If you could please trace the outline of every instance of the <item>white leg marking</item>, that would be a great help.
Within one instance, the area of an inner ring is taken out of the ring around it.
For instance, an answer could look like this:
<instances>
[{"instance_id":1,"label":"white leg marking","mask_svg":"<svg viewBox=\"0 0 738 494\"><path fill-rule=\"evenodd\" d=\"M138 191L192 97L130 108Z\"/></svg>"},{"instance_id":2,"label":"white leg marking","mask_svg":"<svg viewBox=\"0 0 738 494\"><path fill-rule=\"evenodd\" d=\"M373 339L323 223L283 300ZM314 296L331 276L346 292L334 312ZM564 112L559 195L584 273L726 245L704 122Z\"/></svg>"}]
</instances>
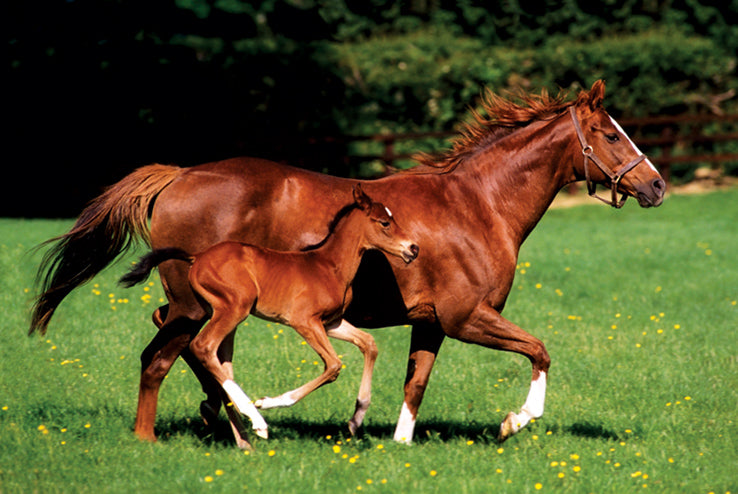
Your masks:
<instances>
[{"instance_id":1,"label":"white leg marking","mask_svg":"<svg viewBox=\"0 0 738 494\"><path fill-rule=\"evenodd\" d=\"M530 422L532 418L537 418L543 416L546 386L546 372L540 372L537 378L531 382L531 387L527 398L519 414L515 414L514 412L510 412L501 425L499 438L503 440L516 433Z\"/></svg>"},{"instance_id":2,"label":"white leg marking","mask_svg":"<svg viewBox=\"0 0 738 494\"><path fill-rule=\"evenodd\" d=\"M532 381L530 390L525 403L522 408L522 413L528 412L532 418L538 418L543 415L546 389L546 372L540 372L538 378Z\"/></svg>"},{"instance_id":3,"label":"white leg marking","mask_svg":"<svg viewBox=\"0 0 738 494\"><path fill-rule=\"evenodd\" d=\"M229 379L224 382L222 386L239 412L247 416L252 422L253 428L258 436L265 438L267 437L267 425L265 421L249 398L241 388L233 381Z\"/></svg>"},{"instance_id":4,"label":"white leg marking","mask_svg":"<svg viewBox=\"0 0 738 494\"><path fill-rule=\"evenodd\" d=\"M411 444L413 436L415 424L415 420L406 403L403 402L401 411L394 436L395 441L407 444Z\"/></svg>"},{"instance_id":5,"label":"white leg marking","mask_svg":"<svg viewBox=\"0 0 738 494\"><path fill-rule=\"evenodd\" d=\"M625 132L616 120L610 115L610 119L613 124L619 131L628 141L631 145L635 152L640 155L643 154L638 148L635 144ZM644 161L653 171L658 173L658 171L650 160L647 157Z\"/></svg>"},{"instance_id":6,"label":"white leg marking","mask_svg":"<svg viewBox=\"0 0 738 494\"><path fill-rule=\"evenodd\" d=\"M266 409L293 406L296 402L296 400L290 396L290 392L284 394L277 397L266 397L259 399L254 403L256 407L262 409Z\"/></svg>"}]
</instances>

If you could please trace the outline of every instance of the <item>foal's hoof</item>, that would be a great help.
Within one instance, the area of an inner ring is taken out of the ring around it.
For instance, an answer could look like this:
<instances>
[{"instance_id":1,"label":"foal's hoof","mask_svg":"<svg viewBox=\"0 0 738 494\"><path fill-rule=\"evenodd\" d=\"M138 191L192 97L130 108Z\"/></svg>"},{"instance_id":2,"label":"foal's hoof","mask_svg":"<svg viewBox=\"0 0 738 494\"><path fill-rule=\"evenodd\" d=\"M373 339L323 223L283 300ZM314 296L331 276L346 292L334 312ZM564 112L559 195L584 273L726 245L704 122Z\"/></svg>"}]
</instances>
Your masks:
<instances>
[{"instance_id":1,"label":"foal's hoof","mask_svg":"<svg viewBox=\"0 0 738 494\"><path fill-rule=\"evenodd\" d=\"M510 437L516 433L517 433L520 428L520 424L518 422L518 417L514 412L510 412L506 417L500 426L500 430L498 436L498 441L503 442Z\"/></svg>"},{"instance_id":2,"label":"foal's hoof","mask_svg":"<svg viewBox=\"0 0 738 494\"><path fill-rule=\"evenodd\" d=\"M268 430L265 428L261 429L254 429L255 434L259 437L263 438L264 439L268 439Z\"/></svg>"}]
</instances>

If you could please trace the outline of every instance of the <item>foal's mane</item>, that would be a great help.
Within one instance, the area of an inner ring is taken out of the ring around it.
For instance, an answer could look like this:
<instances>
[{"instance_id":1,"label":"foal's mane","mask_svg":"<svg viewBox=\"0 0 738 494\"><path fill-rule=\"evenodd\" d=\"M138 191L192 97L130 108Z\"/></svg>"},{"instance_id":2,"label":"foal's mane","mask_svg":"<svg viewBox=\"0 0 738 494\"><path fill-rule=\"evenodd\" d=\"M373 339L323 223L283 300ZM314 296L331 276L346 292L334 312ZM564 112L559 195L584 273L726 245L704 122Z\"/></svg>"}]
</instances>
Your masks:
<instances>
[{"instance_id":1,"label":"foal's mane","mask_svg":"<svg viewBox=\"0 0 738 494\"><path fill-rule=\"evenodd\" d=\"M450 149L437 153L419 153L413 157L421 166L409 169L405 173L429 173L428 167L435 169L430 173L446 173L452 171L469 156L535 121L553 119L570 106L587 97L588 93L584 91L572 102L567 102L569 91L560 90L556 96L551 96L545 88L538 94L527 93L521 90L506 93L507 97L503 97L486 88L481 101L481 111L473 108L470 110L471 122L464 123L459 136L455 138Z\"/></svg>"},{"instance_id":2,"label":"foal's mane","mask_svg":"<svg viewBox=\"0 0 738 494\"><path fill-rule=\"evenodd\" d=\"M299 250L303 252L314 250L324 245L333 234L341 220L350 214L354 210L359 208L355 201L341 208L336 214L329 224L328 229L328 234L318 243L306 246Z\"/></svg>"}]
</instances>

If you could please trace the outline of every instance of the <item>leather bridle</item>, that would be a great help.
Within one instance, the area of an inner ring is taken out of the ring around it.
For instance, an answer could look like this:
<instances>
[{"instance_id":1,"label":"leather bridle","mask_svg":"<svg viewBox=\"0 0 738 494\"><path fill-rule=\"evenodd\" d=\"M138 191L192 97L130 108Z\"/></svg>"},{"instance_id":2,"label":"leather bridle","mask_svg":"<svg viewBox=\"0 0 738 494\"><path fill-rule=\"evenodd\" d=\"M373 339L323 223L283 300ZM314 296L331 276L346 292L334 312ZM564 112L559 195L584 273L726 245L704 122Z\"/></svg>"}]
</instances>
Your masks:
<instances>
[{"instance_id":1,"label":"leather bridle","mask_svg":"<svg viewBox=\"0 0 738 494\"><path fill-rule=\"evenodd\" d=\"M589 195L616 208L621 208L624 204L628 196L624 193L619 201L617 197L617 188L622 177L642 161L646 159L645 155L641 154L628 163L621 167L617 172L610 170L594 152L592 146L588 144L576 115L575 106L570 106L570 111L576 132L582 148L582 153L584 156L584 170L587 187ZM611 199L602 198L596 194L596 183L591 181L588 165L590 160L610 179Z\"/></svg>"}]
</instances>

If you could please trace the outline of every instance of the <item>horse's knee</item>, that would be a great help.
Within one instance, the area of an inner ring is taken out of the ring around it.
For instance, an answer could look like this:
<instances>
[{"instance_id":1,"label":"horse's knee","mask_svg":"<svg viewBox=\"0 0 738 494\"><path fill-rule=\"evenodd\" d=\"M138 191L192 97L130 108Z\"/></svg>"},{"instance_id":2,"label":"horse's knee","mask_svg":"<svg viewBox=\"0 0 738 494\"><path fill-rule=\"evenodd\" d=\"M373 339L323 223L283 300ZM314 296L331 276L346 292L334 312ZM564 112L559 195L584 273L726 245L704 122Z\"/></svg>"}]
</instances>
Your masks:
<instances>
[{"instance_id":1,"label":"horse's knee","mask_svg":"<svg viewBox=\"0 0 738 494\"><path fill-rule=\"evenodd\" d=\"M342 368L342 364L339 359L338 361L329 363L326 366L325 377L326 375L326 383L330 383L335 381L338 377Z\"/></svg>"},{"instance_id":2,"label":"horse's knee","mask_svg":"<svg viewBox=\"0 0 738 494\"><path fill-rule=\"evenodd\" d=\"M370 342L368 343L364 352L366 357L370 358L372 360L376 360L378 356L378 348L373 338L372 338Z\"/></svg>"}]
</instances>

